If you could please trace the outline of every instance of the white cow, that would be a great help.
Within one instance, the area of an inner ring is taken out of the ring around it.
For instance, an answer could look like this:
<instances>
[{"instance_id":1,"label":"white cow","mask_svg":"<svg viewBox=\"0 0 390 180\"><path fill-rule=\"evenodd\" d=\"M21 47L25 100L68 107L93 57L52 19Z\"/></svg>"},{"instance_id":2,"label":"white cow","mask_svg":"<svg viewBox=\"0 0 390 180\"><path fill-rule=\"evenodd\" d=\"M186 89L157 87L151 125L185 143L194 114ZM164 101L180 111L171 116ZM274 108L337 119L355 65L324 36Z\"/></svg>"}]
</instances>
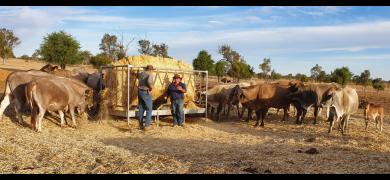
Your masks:
<instances>
[{"instance_id":1,"label":"white cow","mask_svg":"<svg viewBox=\"0 0 390 180\"><path fill-rule=\"evenodd\" d=\"M329 118L330 122L329 131L327 132L331 133L335 121L339 121L339 126L343 134L346 133L348 122L350 116L358 111L359 102L358 95L355 89L349 88L350 87L347 87L343 88L332 88L327 91L321 103L324 106L330 106Z\"/></svg>"}]
</instances>

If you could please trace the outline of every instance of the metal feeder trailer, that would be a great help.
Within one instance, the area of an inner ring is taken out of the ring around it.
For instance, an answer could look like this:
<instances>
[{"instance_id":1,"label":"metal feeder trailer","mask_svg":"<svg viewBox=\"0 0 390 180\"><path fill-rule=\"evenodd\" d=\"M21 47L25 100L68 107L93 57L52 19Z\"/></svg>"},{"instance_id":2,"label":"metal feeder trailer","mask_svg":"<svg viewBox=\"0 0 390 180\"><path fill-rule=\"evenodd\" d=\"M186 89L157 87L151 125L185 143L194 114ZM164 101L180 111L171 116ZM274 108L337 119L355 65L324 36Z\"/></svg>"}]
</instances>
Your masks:
<instances>
[{"instance_id":1,"label":"metal feeder trailer","mask_svg":"<svg viewBox=\"0 0 390 180\"><path fill-rule=\"evenodd\" d=\"M105 75L101 77L104 83L106 81L105 88L109 88L110 94L110 99L112 107L108 111L110 115L118 116L127 118L128 126L132 117L137 117L138 111L135 107L130 104L131 100L131 92L137 90L137 87L131 87L130 82L132 74L132 70L144 68L142 67L135 67L131 65L109 65L107 66L101 66L99 72L109 73L111 75ZM183 82L188 86L192 86L195 91L194 103L201 108L191 109L184 108L184 122L186 114L203 114L204 112L204 117L207 118L207 101L208 79L208 71L190 70L181 70L162 68L156 68L152 71L156 73L154 83L158 82L162 83L164 79L168 77L168 73L177 73L182 75L183 80L185 76L189 76L188 82ZM166 106L170 104L164 104L158 108L152 110L152 118L153 116L157 126L159 125L159 116L171 115L171 109L161 109ZM127 103L125 104L118 102L118 94L121 94L121 97L125 97L127 91ZM111 78L118 75L116 74L122 74L121 79L115 78ZM118 88L118 84L124 85L127 84L127 87ZM119 108L124 110L115 110ZM125 75L125 74L127 72L127 79ZM111 77L108 80L107 77ZM144 115L145 117L146 111Z\"/></svg>"}]
</instances>

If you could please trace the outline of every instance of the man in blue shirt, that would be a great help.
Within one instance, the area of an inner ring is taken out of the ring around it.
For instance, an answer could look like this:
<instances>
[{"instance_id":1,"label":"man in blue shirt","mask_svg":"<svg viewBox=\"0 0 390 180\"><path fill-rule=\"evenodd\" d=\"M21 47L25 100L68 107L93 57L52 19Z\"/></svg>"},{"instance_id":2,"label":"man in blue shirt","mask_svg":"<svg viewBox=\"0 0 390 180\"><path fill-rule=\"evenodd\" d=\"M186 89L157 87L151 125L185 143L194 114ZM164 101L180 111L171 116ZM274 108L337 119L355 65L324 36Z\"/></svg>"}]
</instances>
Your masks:
<instances>
[{"instance_id":1,"label":"man in blue shirt","mask_svg":"<svg viewBox=\"0 0 390 180\"><path fill-rule=\"evenodd\" d=\"M171 103L171 107L173 118L173 126L175 127L176 125L183 126L184 116L184 112L183 108L184 104L184 93L186 93L186 85L180 81L182 81L182 79L179 74L175 74L173 78L173 82L168 86L168 96L170 97Z\"/></svg>"}]
</instances>

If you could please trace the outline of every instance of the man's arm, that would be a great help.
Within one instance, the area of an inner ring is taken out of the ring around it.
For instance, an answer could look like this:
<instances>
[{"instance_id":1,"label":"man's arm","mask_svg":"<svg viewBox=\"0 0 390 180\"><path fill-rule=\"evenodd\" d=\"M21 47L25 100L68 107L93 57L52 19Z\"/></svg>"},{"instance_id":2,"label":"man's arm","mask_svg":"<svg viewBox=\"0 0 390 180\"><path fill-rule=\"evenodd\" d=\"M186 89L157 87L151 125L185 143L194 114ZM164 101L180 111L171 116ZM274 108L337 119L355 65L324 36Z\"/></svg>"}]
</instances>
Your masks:
<instances>
[{"instance_id":1,"label":"man's arm","mask_svg":"<svg viewBox=\"0 0 390 180\"><path fill-rule=\"evenodd\" d=\"M183 93L186 93L186 86L183 82L182 86L178 86L178 90Z\"/></svg>"}]
</instances>

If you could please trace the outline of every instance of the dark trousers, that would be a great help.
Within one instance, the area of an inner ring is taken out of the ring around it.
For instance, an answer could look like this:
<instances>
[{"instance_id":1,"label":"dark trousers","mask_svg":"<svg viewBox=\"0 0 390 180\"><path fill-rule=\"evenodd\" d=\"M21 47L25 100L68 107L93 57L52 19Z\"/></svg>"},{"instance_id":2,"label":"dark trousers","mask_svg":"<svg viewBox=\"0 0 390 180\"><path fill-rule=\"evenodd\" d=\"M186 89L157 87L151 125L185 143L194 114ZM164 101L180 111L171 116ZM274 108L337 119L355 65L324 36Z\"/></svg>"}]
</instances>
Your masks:
<instances>
[{"instance_id":1,"label":"dark trousers","mask_svg":"<svg viewBox=\"0 0 390 180\"><path fill-rule=\"evenodd\" d=\"M149 95L147 91L139 90L138 93L138 107L139 111L138 112L138 116L139 126L142 127L143 127L143 116L145 111L146 111L146 115L145 126L148 127L149 127L151 123L151 119L153 103L152 98L150 93Z\"/></svg>"},{"instance_id":2,"label":"dark trousers","mask_svg":"<svg viewBox=\"0 0 390 180\"><path fill-rule=\"evenodd\" d=\"M182 125L184 120L184 110L183 108L184 104L184 100L182 99L171 99L171 107L173 119L173 124L176 125Z\"/></svg>"}]
</instances>

